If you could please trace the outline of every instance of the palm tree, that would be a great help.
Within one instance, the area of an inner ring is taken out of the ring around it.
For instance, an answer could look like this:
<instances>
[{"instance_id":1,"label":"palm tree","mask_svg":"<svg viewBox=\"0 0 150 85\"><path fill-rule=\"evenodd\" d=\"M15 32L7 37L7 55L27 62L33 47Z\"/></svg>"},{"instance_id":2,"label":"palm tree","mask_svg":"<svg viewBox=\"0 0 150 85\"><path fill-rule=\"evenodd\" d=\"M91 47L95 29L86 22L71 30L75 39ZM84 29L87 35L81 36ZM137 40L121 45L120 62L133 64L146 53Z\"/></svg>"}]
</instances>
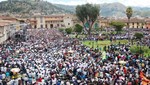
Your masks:
<instances>
[{"instance_id":1,"label":"palm tree","mask_svg":"<svg viewBox=\"0 0 150 85\"><path fill-rule=\"evenodd\" d=\"M131 7L128 7L126 10L126 15L128 19L127 27L128 29L128 39L129 37L129 26L130 18L132 17L133 11Z\"/></svg>"}]
</instances>

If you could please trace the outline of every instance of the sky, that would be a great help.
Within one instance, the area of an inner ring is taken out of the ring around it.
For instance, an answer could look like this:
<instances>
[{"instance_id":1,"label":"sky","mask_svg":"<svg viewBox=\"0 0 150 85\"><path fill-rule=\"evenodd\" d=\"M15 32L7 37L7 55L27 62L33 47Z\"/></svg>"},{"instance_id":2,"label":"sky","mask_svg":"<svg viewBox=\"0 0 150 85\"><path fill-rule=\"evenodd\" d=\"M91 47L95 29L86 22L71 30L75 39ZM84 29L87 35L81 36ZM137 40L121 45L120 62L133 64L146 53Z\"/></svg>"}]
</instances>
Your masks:
<instances>
[{"instance_id":1,"label":"sky","mask_svg":"<svg viewBox=\"0 0 150 85\"><path fill-rule=\"evenodd\" d=\"M146 7L150 7L150 0L43 0L46 1L57 4L72 5L79 5L84 4L88 2L89 3L98 4L107 3L111 3L118 2L124 4L126 6L133 6ZM1 1L6 1L4 0L0 0Z\"/></svg>"}]
</instances>

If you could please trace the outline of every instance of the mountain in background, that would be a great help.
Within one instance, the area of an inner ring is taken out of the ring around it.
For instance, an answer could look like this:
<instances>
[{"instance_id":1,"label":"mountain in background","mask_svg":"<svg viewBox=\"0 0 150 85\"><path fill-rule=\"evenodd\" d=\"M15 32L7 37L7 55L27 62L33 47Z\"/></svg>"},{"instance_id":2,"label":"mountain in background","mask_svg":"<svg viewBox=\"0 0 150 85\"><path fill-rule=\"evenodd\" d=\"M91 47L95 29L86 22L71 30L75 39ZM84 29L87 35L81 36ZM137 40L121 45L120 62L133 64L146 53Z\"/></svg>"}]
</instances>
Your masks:
<instances>
[{"instance_id":1,"label":"mountain in background","mask_svg":"<svg viewBox=\"0 0 150 85\"><path fill-rule=\"evenodd\" d=\"M16 14L25 15L25 14L30 16L36 13L40 13L44 15L48 15L57 13L58 14L67 13L71 13L70 11L60 8L48 2L44 1L36 2L33 0L12 0L14 1L9 0L8 1L4 1L0 2L0 13Z\"/></svg>"},{"instance_id":2,"label":"mountain in background","mask_svg":"<svg viewBox=\"0 0 150 85\"><path fill-rule=\"evenodd\" d=\"M100 13L101 11L100 15L104 17L126 17L126 13L125 15L126 11L125 13L127 7L124 5L120 3L116 3L118 2L114 3L108 3L100 4ZM132 7L134 12L133 15L134 16L149 17L150 17L150 8L146 7ZM75 13L75 10L76 6L66 5L54 4L55 6L65 9L74 13Z\"/></svg>"},{"instance_id":3,"label":"mountain in background","mask_svg":"<svg viewBox=\"0 0 150 85\"><path fill-rule=\"evenodd\" d=\"M73 13L75 13L76 6L68 5L57 4L53 4L58 7L69 11Z\"/></svg>"},{"instance_id":4,"label":"mountain in background","mask_svg":"<svg viewBox=\"0 0 150 85\"><path fill-rule=\"evenodd\" d=\"M18 14L23 16L27 15L25 16L31 16L37 13L44 14L42 15L59 14L74 13L75 15L75 10L76 6L69 5L53 4L49 2L45 1L35 0L7 0L9 1L4 1L0 2L0 13L14 14ZM125 11L127 7L124 5L120 3L103 3L105 4L100 4L100 11L101 11L100 15L104 17L126 17ZM150 8L146 7L132 7L134 11L133 16L150 17Z\"/></svg>"}]
</instances>

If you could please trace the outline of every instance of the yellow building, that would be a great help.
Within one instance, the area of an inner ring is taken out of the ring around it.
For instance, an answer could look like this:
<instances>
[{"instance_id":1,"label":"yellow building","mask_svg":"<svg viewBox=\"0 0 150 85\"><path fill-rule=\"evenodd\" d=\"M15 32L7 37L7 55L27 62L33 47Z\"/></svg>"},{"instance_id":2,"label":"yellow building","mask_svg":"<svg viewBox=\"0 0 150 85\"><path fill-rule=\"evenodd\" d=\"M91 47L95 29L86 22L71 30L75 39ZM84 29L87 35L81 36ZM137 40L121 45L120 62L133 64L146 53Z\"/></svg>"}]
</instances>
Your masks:
<instances>
[{"instance_id":1,"label":"yellow building","mask_svg":"<svg viewBox=\"0 0 150 85\"><path fill-rule=\"evenodd\" d=\"M146 28L146 23L145 19L132 18L131 20L130 18L129 24L129 28L141 28ZM100 19L100 24L99 22L100 26L101 27L105 28L110 27L110 24L112 21L123 22L127 25L126 26L123 28L128 28L127 26L128 26L128 20L126 19Z\"/></svg>"},{"instance_id":2,"label":"yellow building","mask_svg":"<svg viewBox=\"0 0 150 85\"><path fill-rule=\"evenodd\" d=\"M144 19L132 18L131 19L129 22L129 28L146 28L145 20ZM127 28L128 24L128 20L126 19L122 19L124 20L118 20L124 22L126 24L125 28Z\"/></svg>"}]
</instances>

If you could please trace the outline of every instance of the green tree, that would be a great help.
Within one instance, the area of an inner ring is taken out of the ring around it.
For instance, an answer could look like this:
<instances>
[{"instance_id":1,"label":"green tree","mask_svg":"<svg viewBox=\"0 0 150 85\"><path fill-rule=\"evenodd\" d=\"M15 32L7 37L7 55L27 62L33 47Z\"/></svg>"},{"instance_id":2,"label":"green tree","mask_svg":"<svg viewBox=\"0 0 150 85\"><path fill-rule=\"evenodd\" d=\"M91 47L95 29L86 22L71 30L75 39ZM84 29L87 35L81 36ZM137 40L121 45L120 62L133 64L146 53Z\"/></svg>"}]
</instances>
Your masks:
<instances>
[{"instance_id":1,"label":"green tree","mask_svg":"<svg viewBox=\"0 0 150 85\"><path fill-rule=\"evenodd\" d=\"M81 32L82 32L83 28L81 25L77 24L76 24L74 28L74 30L76 33L77 34L76 37L76 39Z\"/></svg>"},{"instance_id":2,"label":"green tree","mask_svg":"<svg viewBox=\"0 0 150 85\"><path fill-rule=\"evenodd\" d=\"M121 22L111 22L110 25L114 27L116 32L117 32L117 34L121 32L123 27L125 26L125 23Z\"/></svg>"},{"instance_id":3,"label":"green tree","mask_svg":"<svg viewBox=\"0 0 150 85\"><path fill-rule=\"evenodd\" d=\"M128 7L126 10L126 15L128 19L128 29L129 27L130 17L131 19L133 12L133 11L131 7Z\"/></svg>"},{"instance_id":4,"label":"green tree","mask_svg":"<svg viewBox=\"0 0 150 85\"><path fill-rule=\"evenodd\" d=\"M76 8L76 14L78 18L82 23L85 29L88 33L88 35L91 35L91 30L94 23L97 19L97 18L99 15L100 11L99 6L91 4L88 4L88 3L84 5L78 5ZM86 29L86 24L88 24L88 29Z\"/></svg>"},{"instance_id":5,"label":"green tree","mask_svg":"<svg viewBox=\"0 0 150 85\"><path fill-rule=\"evenodd\" d=\"M137 40L140 40L145 36L141 33L135 33L134 36Z\"/></svg>"},{"instance_id":6,"label":"green tree","mask_svg":"<svg viewBox=\"0 0 150 85\"><path fill-rule=\"evenodd\" d=\"M72 32L72 28L66 28L65 31L67 34L71 34Z\"/></svg>"},{"instance_id":7,"label":"green tree","mask_svg":"<svg viewBox=\"0 0 150 85\"><path fill-rule=\"evenodd\" d=\"M128 7L126 10L126 15L128 19L127 27L128 29L128 40L129 38L129 28L130 18L132 17L133 11L131 7Z\"/></svg>"}]
</instances>

